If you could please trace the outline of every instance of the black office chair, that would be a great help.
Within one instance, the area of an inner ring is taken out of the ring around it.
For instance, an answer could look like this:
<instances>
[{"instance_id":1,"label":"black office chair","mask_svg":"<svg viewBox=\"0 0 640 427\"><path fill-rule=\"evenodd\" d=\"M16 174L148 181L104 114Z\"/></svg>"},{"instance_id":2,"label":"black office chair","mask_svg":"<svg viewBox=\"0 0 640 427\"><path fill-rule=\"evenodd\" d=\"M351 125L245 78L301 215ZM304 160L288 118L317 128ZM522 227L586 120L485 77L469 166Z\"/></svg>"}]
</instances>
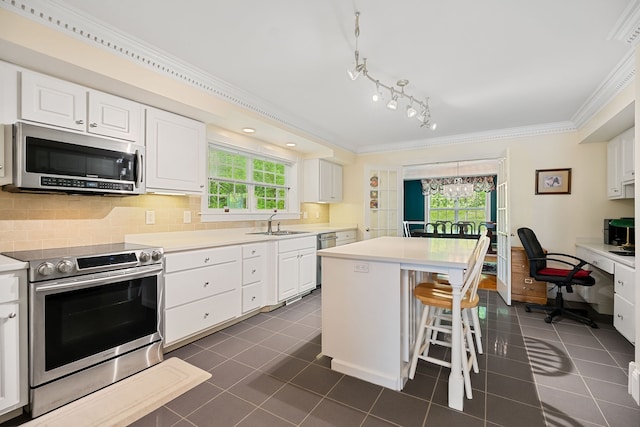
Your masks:
<instances>
[{"instance_id":1,"label":"black office chair","mask_svg":"<svg viewBox=\"0 0 640 427\"><path fill-rule=\"evenodd\" d=\"M517 232L526 253L530 266L530 276L538 281L552 283L558 288L555 300L555 305L527 304L524 309L529 312L533 309L543 309L547 315L544 319L546 323L551 323L556 316L565 316L573 318L594 328L598 328L597 324L587 316L587 310L565 308L562 292L563 286L569 294L573 292L572 285L591 286L595 285L595 279L590 276L590 271L582 269L589 263L575 256L561 253L545 253L533 231L528 228L519 228ZM546 266L548 261L563 264L571 268L558 268Z\"/></svg>"}]
</instances>

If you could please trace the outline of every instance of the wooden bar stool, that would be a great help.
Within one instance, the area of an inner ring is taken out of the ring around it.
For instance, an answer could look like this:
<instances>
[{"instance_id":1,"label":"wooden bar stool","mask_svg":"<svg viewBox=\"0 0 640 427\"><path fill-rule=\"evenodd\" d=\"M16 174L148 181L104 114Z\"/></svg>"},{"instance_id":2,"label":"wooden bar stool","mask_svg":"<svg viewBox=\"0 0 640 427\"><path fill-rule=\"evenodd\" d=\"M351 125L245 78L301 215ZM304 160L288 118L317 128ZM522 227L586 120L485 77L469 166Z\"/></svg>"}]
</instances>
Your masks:
<instances>
[{"instance_id":1,"label":"wooden bar stool","mask_svg":"<svg viewBox=\"0 0 640 427\"><path fill-rule=\"evenodd\" d=\"M472 334L475 338L477 352L483 355L482 337L481 328L479 319L477 305L476 307L469 309L473 324L471 330ZM415 286L416 288L421 287L433 289L437 289L442 292L447 292L451 293L451 287L448 282L446 276L442 275L438 275L431 281L422 282ZM480 237L477 242L472 255L474 262L484 263L484 259L486 254L479 258L481 247L481 238L487 236L487 229L480 231ZM450 321L450 315L441 309L437 316L436 324L440 324L442 320ZM473 267L473 263L466 272L468 273Z\"/></svg>"},{"instance_id":2,"label":"wooden bar stool","mask_svg":"<svg viewBox=\"0 0 640 427\"><path fill-rule=\"evenodd\" d=\"M438 333L452 334L452 327L441 322L441 317L443 310L453 310L453 299L451 291L444 291L435 287L419 286L414 289L414 295L424 306L412 355L409 378L414 379L418 358L445 367L451 367L451 361L429 356L430 345L439 345L451 348L451 343L445 340L438 340ZM461 322L462 333L460 337L463 366L462 366L466 395L471 400L472 394L470 375L470 370L473 369L475 373L479 373L469 317L469 310L477 308L479 300L477 290L482 269L482 262L489 246L489 239L485 236L482 236L471 257L470 266L465 277L462 289L461 312L461 318L455 319L451 318L451 322Z\"/></svg>"}]
</instances>

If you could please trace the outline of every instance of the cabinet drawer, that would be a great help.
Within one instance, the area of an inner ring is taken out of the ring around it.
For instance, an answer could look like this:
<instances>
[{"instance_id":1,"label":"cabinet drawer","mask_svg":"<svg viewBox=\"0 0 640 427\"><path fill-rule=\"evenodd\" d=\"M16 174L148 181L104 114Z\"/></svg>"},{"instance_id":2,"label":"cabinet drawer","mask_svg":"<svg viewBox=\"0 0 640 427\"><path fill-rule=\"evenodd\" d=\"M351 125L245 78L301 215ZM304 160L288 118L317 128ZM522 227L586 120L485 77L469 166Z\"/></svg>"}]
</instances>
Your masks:
<instances>
[{"instance_id":1,"label":"cabinet drawer","mask_svg":"<svg viewBox=\"0 0 640 427\"><path fill-rule=\"evenodd\" d=\"M247 286L242 287L242 314L259 308L262 306L262 282L258 282Z\"/></svg>"},{"instance_id":2,"label":"cabinet drawer","mask_svg":"<svg viewBox=\"0 0 640 427\"><path fill-rule=\"evenodd\" d=\"M344 231L336 232L336 246L339 246L355 242L356 240L356 230L347 230L349 231Z\"/></svg>"},{"instance_id":3,"label":"cabinet drawer","mask_svg":"<svg viewBox=\"0 0 640 427\"><path fill-rule=\"evenodd\" d=\"M227 264L215 265L210 267L179 272L165 275L165 308L169 308L184 304L193 301L236 289L240 288L240 263L236 261Z\"/></svg>"},{"instance_id":4,"label":"cabinet drawer","mask_svg":"<svg viewBox=\"0 0 640 427\"><path fill-rule=\"evenodd\" d=\"M256 282L261 280L264 275L263 258L259 257L257 258L252 258L243 260L243 269L242 284L245 285Z\"/></svg>"},{"instance_id":5,"label":"cabinet drawer","mask_svg":"<svg viewBox=\"0 0 640 427\"><path fill-rule=\"evenodd\" d=\"M226 321L230 320L236 317L240 314L240 297L238 289L230 292L203 299L192 303L165 310L165 319L164 323L165 335L165 346Z\"/></svg>"},{"instance_id":6,"label":"cabinet drawer","mask_svg":"<svg viewBox=\"0 0 640 427\"><path fill-rule=\"evenodd\" d=\"M317 245L316 241L317 237L314 235L310 236L301 238L283 239L278 242L278 252L280 253L299 250L309 248L313 248L315 249Z\"/></svg>"},{"instance_id":7,"label":"cabinet drawer","mask_svg":"<svg viewBox=\"0 0 640 427\"><path fill-rule=\"evenodd\" d=\"M610 274L614 274L614 261L606 257L580 247L576 248L576 256L586 261L599 269L604 271ZM592 269L592 266L586 266L586 269Z\"/></svg>"},{"instance_id":8,"label":"cabinet drawer","mask_svg":"<svg viewBox=\"0 0 640 427\"><path fill-rule=\"evenodd\" d=\"M0 276L0 303L5 302L14 301L19 299L19 278L15 276Z\"/></svg>"},{"instance_id":9,"label":"cabinet drawer","mask_svg":"<svg viewBox=\"0 0 640 427\"><path fill-rule=\"evenodd\" d=\"M225 263L241 259L241 250L240 246L229 246L231 247L213 248L184 252L167 254L165 258L165 272L167 273L201 267Z\"/></svg>"},{"instance_id":10,"label":"cabinet drawer","mask_svg":"<svg viewBox=\"0 0 640 427\"><path fill-rule=\"evenodd\" d=\"M246 245L242 247L242 257L245 259L256 257L264 256L266 252L265 245L263 244L254 244L250 245Z\"/></svg>"},{"instance_id":11,"label":"cabinet drawer","mask_svg":"<svg viewBox=\"0 0 640 427\"><path fill-rule=\"evenodd\" d=\"M615 266L614 283L614 290L616 294L630 302L635 302L635 270L617 263Z\"/></svg>"},{"instance_id":12,"label":"cabinet drawer","mask_svg":"<svg viewBox=\"0 0 640 427\"><path fill-rule=\"evenodd\" d=\"M616 294L614 297L614 320L613 318L614 327L628 340L632 343L635 343L635 336L634 305Z\"/></svg>"},{"instance_id":13,"label":"cabinet drawer","mask_svg":"<svg viewBox=\"0 0 640 427\"><path fill-rule=\"evenodd\" d=\"M525 277L521 276L512 276L512 281L511 288L512 294L520 294L518 295L537 297L546 299L547 293L547 288L545 282L539 282L534 280L528 276Z\"/></svg>"}]
</instances>

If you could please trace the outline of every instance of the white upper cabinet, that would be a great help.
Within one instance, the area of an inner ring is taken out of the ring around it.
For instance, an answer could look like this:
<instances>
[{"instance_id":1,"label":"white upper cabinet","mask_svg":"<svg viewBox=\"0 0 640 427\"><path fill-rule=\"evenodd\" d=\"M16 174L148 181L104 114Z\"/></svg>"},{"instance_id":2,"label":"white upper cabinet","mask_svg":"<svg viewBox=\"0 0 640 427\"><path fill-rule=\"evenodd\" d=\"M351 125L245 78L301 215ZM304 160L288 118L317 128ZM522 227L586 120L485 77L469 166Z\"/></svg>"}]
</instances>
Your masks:
<instances>
[{"instance_id":1,"label":"white upper cabinet","mask_svg":"<svg viewBox=\"0 0 640 427\"><path fill-rule=\"evenodd\" d=\"M21 100L20 115L21 119L98 135L107 136L132 141L141 141L143 110L142 105L129 100L86 88L78 85L29 71L22 71L21 76Z\"/></svg>"},{"instance_id":2,"label":"white upper cabinet","mask_svg":"<svg viewBox=\"0 0 640 427\"><path fill-rule=\"evenodd\" d=\"M91 133L134 141L142 141L141 135L143 119L143 110L142 105L129 100L104 93L95 91L88 91L88 132Z\"/></svg>"},{"instance_id":3,"label":"white upper cabinet","mask_svg":"<svg viewBox=\"0 0 640 427\"><path fill-rule=\"evenodd\" d=\"M607 147L607 195L609 199L613 199L634 198L634 180L635 176L634 157L634 136L635 128L633 127L608 141Z\"/></svg>"},{"instance_id":4,"label":"white upper cabinet","mask_svg":"<svg viewBox=\"0 0 640 427\"><path fill-rule=\"evenodd\" d=\"M320 159L304 160L304 202L314 202L337 203L342 201L342 166Z\"/></svg>"},{"instance_id":5,"label":"white upper cabinet","mask_svg":"<svg viewBox=\"0 0 640 427\"><path fill-rule=\"evenodd\" d=\"M621 151L622 183L633 183L635 176L634 153L634 136L635 128L633 127L620 135L621 143Z\"/></svg>"},{"instance_id":6,"label":"white upper cabinet","mask_svg":"<svg viewBox=\"0 0 640 427\"><path fill-rule=\"evenodd\" d=\"M146 185L147 191L170 192L178 192L188 194L202 194L205 187L206 139L206 127L203 123L174 114L153 108L147 108L146 113Z\"/></svg>"}]
</instances>

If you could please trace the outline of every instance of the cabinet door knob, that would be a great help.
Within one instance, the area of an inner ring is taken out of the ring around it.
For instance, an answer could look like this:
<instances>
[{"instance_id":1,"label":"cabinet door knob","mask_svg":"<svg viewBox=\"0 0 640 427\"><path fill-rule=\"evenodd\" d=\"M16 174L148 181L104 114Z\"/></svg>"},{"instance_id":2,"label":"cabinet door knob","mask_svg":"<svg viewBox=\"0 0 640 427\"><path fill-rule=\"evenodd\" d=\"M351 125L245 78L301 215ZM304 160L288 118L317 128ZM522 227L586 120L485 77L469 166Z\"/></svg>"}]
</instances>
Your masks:
<instances>
[{"instance_id":1,"label":"cabinet door knob","mask_svg":"<svg viewBox=\"0 0 640 427\"><path fill-rule=\"evenodd\" d=\"M203 318L206 319L209 315L209 313L207 312L205 312Z\"/></svg>"},{"instance_id":2,"label":"cabinet door knob","mask_svg":"<svg viewBox=\"0 0 640 427\"><path fill-rule=\"evenodd\" d=\"M209 285L209 284L208 280L206 283L205 281L203 286L206 287Z\"/></svg>"},{"instance_id":3,"label":"cabinet door knob","mask_svg":"<svg viewBox=\"0 0 640 427\"><path fill-rule=\"evenodd\" d=\"M92 128L94 128L98 127L97 123L91 123L88 125Z\"/></svg>"},{"instance_id":4,"label":"cabinet door knob","mask_svg":"<svg viewBox=\"0 0 640 427\"><path fill-rule=\"evenodd\" d=\"M15 312L13 312L9 314L8 317L10 319L12 319L16 317L17 316Z\"/></svg>"},{"instance_id":5,"label":"cabinet door knob","mask_svg":"<svg viewBox=\"0 0 640 427\"><path fill-rule=\"evenodd\" d=\"M625 318L620 314L619 314L616 316L622 320Z\"/></svg>"},{"instance_id":6,"label":"cabinet door knob","mask_svg":"<svg viewBox=\"0 0 640 427\"><path fill-rule=\"evenodd\" d=\"M76 120L76 124L80 125L84 124L84 121L82 120Z\"/></svg>"},{"instance_id":7,"label":"cabinet door knob","mask_svg":"<svg viewBox=\"0 0 640 427\"><path fill-rule=\"evenodd\" d=\"M204 260L205 263L208 263L210 260L209 256L208 258L207 256Z\"/></svg>"},{"instance_id":8,"label":"cabinet door knob","mask_svg":"<svg viewBox=\"0 0 640 427\"><path fill-rule=\"evenodd\" d=\"M251 273L254 274L256 273L256 269L253 269Z\"/></svg>"},{"instance_id":9,"label":"cabinet door knob","mask_svg":"<svg viewBox=\"0 0 640 427\"><path fill-rule=\"evenodd\" d=\"M618 280L617 282L620 286L624 286L624 281L622 280Z\"/></svg>"}]
</instances>

